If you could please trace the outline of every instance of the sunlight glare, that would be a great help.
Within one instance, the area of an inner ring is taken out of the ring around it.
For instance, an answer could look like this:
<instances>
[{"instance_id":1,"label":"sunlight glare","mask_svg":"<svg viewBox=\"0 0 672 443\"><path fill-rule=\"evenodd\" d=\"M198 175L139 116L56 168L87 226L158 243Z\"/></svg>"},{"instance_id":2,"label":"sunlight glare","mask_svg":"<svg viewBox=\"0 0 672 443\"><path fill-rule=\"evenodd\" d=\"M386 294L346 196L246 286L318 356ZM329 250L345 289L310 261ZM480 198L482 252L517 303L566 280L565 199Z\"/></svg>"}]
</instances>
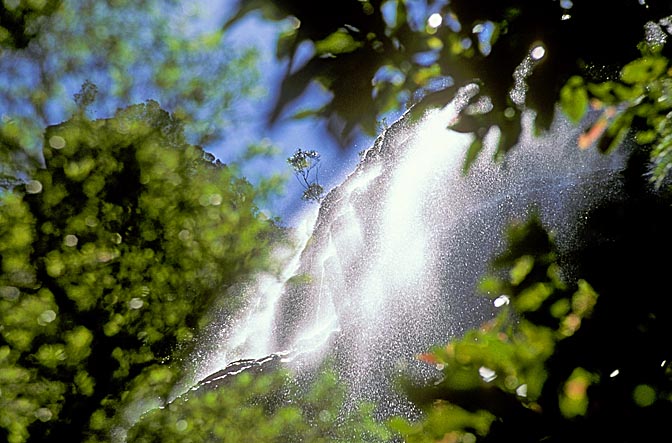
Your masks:
<instances>
[{"instance_id":1,"label":"sunlight glare","mask_svg":"<svg viewBox=\"0 0 672 443\"><path fill-rule=\"evenodd\" d=\"M531 53L530 54L533 60L538 60L542 59L545 55L546 51L544 47L540 45L532 49Z\"/></svg>"},{"instance_id":2,"label":"sunlight glare","mask_svg":"<svg viewBox=\"0 0 672 443\"><path fill-rule=\"evenodd\" d=\"M442 25L443 20L442 16L438 13L434 13L428 18L427 23L430 28L437 28Z\"/></svg>"}]
</instances>

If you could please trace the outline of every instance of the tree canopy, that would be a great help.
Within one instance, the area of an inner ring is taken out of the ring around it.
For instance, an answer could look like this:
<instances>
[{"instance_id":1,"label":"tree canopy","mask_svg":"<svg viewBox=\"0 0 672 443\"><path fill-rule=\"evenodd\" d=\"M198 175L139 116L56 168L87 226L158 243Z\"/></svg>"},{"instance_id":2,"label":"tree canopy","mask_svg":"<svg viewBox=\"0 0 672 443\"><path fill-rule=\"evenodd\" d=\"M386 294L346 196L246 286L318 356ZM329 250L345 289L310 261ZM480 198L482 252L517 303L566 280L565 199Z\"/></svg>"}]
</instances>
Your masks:
<instances>
[{"instance_id":1,"label":"tree canopy","mask_svg":"<svg viewBox=\"0 0 672 443\"><path fill-rule=\"evenodd\" d=\"M186 143L181 123L153 102L122 109L113 118L91 121L81 116L46 129L44 152L46 167L36 171L25 184L3 192L0 202L0 325L0 404L0 427L7 441L61 441L75 438L79 441L106 441L112 428L124 423L118 412L128 403L165 399L180 375L180 364L166 365L188 350L205 311L211 307L223 289L262 266L267 255L267 242L275 227L255 206L256 189L198 147ZM235 310L235 299L227 299L226 309Z\"/></svg>"},{"instance_id":2,"label":"tree canopy","mask_svg":"<svg viewBox=\"0 0 672 443\"><path fill-rule=\"evenodd\" d=\"M669 30L672 7L667 1L595 0L560 1L544 0L413 2L401 0L333 1L256 1L239 2L233 22L253 10L260 10L270 19L293 17L293 23L279 39L276 55L281 59L308 59L302 63L290 63L272 118L277 118L288 104L301 95L311 81L316 81L332 94L332 100L312 113L330 120L332 131L345 145L357 127L371 134L377 129L376 122L387 112L414 105L417 111L447 104L461 86L476 83L480 90L452 129L476 134L470 158L477 156L487 131L496 126L500 132L498 154L504 153L517 143L521 132L521 113L534 111L536 127L541 130L549 129L558 103L572 120L578 121L589 111L589 98L595 98L593 106L606 111L604 120L585 142L599 142L603 151L618 144L630 128L642 131L641 143L656 143L659 162L657 177L669 168L670 151L665 135L668 131L663 120L670 108L662 96L666 96L670 50L665 43Z\"/></svg>"},{"instance_id":3,"label":"tree canopy","mask_svg":"<svg viewBox=\"0 0 672 443\"><path fill-rule=\"evenodd\" d=\"M5 2L1 11L0 9L0 47L5 47L23 49L30 43L30 41L39 33L43 20L53 14L60 4L62 0L51 0L38 2L34 1L26 1L21 0L12 2Z\"/></svg>"},{"instance_id":4,"label":"tree canopy","mask_svg":"<svg viewBox=\"0 0 672 443\"><path fill-rule=\"evenodd\" d=\"M202 14L194 5L185 6L176 0L154 0L138 2L123 0L100 1L88 0L28 1L5 1L0 10L0 147L0 158L3 162L0 179L9 180L15 171L8 170L5 161L24 170L38 167L41 161L42 133L45 127L68 119L83 103L74 103L72 97L87 81L97 86L96 101L85 106L87 115L103 117L113 115L116 110L151 99L184 123L186 136L190 143L211 149L214 142L220 143L238 119L244 118L241 103L259 96L261 91L256 68L257 54L254 49L233 47L225 42L223 32L194 26L195 18ZM1 39L5 28L12 37Z\"/></svg>"}]
</instances>

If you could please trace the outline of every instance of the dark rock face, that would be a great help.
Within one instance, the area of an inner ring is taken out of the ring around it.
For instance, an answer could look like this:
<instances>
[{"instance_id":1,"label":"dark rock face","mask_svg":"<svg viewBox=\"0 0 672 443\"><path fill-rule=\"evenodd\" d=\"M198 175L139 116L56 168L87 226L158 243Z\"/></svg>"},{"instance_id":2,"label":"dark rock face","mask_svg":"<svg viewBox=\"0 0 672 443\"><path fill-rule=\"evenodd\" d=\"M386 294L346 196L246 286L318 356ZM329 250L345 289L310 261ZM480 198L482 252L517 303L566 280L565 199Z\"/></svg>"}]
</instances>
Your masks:
<instances>
[{"instance_id":1,"label":"dark rock face","mask_svg":"<svg viewBox=\"0 0 672 443\"><path fill-rule=\"evenodd\" d=\"M199 391L218 388L230 382L236 376L244 372L255 375L276 370L282 366L281 361L283 356L276 354L272 354L267 357L259 359L249 359L239 360L231 363L221 370L214 373L199 381L197 385L190 389L192 391Z\"/></svg>"}]
</instances>

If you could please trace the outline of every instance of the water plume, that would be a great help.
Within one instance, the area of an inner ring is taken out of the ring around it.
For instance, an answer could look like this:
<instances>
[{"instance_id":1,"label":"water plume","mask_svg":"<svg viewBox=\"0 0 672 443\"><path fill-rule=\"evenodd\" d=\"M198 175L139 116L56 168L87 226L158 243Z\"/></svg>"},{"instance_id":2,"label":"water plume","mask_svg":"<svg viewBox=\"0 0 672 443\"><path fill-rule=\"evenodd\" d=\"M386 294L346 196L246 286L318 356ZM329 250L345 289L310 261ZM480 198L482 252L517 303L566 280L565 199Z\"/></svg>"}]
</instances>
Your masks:
<instances>
[{"instance_id":1,"label":"water plume","mask_svg":"<svg viewBox=\"0 0 672 443\"><path fill-rule=\"evenodd\" d=\"M465 176L462 167L472 136L447 129L461 108L459 100L443 109L432 111L415 124L406 114L381 134L343 183L329 192L318 211L308 211L296 231L296 248L284 257L287 266L279 276L262 276L247 290L248 306L237 319L224 319L211 347L206 346L195 360L194 380L202 380L239 359L260 359L275 354L298 374L313 370L326 358L333 359L352 400L364 399L376 401L386 414L413 414L413 407L391 388L392 380L403 373L423 377L433 377L433 369L417 361L415 356L435 344L443 343L492 317L497 308L491 301L476 295L475 285L488 267L489 260L503 247L502 233L509 222L526 217L533 209L553 232L561 248L571 246L573 232L570 227L580 224L582 213L619 190L618 173L623 165L623 156L617 153L608 156L576 147L579 129L558 118L547 137L532 137L532 116L526 114L522 141L500 162L492 161L498 133L489 133L484 151Z\"/></svg>"}]
</instances>

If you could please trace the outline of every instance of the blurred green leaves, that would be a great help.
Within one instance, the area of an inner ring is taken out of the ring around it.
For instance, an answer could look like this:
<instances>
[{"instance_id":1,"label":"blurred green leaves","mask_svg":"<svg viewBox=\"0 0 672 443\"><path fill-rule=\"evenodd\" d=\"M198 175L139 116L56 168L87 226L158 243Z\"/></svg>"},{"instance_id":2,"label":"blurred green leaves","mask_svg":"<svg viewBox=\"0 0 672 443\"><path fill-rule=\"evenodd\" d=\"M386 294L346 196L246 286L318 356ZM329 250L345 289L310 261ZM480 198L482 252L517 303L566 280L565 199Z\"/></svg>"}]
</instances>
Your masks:
<instances>
[{"instance_id":1,"label":"blurred green leaves","mask_svg":"<svg viewBox=\"0 0 672 443\"><path fill-rule=\"evenodd\" d=\"M361 43L357 42L346 29L340 29L327 36L325 39L315 42L315 51L318 56L333 56L354 51L360 47L361 47Z\"/></svg>"},{"instance_id":2,"label":"blurred green leaves","mask_svg":"<svg viewBox=\"0 0 672 443\"><path fill-rule=\"evenodd\" d=\"M0 54L3 48L25 48L31 41L37 35L41 32L41 28L44 22L60 5L63 0L16 0L12 1L4 1L2 9L0 9Z\"/></svg>"},{"instance_id":3,"label":"blurred green leaves","mask_svg":"<svg viewBox=\"0 0 672 443\"><path fill-rule=\"evenodd\" d=\"M564 112L573 122L578 123L583 117L587 111L589 102L588 97L588 93L585 87L583 78L579 76L572 76L562 88L560 92L560 105Z\"/></svg>"},{"instance_id":4,"label":"blurred green leaves","mask_svg":"<svg viewBox=\"0 0 672 443\"><path fill-rule=\"evenodd\" d=\"M345 393L333 370L326 367L316 379L304 384L292 381L291 375L283 370L276 370L254 375L244 372L222 386L214 389L202 387L196 392L190 392L170 403L166 408L153 410L141 419L129 432L129 441L140 442L203 442L212 441L231 443L255 441L272 443L301 441L307 443L330 442L378 442L389 441L390 433L383 424L375 422L372 418L372 405L366 403L343 409Z\"/></svg>"},{"instance_id":5,"label":"blurred green leaves","mask_svg":"<svg viewBox=\"0 0 672 443\"><path fill-rule=\"evenodd\" d=\"M543 412L554 406L567 418L585 414L589 400L586 392L595 377L583 368L576 368L563 384L558 397L549 400L545 397L555 390L547 385L549 379L548 362L553 358L558 344L572 336L591 315L598 296L586 281L581 280L573 291L560 277L554 243L537 217L533 215L527 222L513 225L509 228L507 249L495 261L498 268L508 271L485 278L480 286L484 292L496 299L501 311L496 317L445 346L438 346L428 353L420 355L420 359L442 370L442 378L431 386L407 385L410 397L427 412L420 421L411 422L397 417L389 423L407 441L430 442L439 441L472 442L490 435L492 426L506 428L492 432L492 441L506 441L507 431L513 433L517 422L530 421L525 435L534 435L536 427L534 421L543 421Z\"/></svg>"},{"instance_id":6,"label":"blurred green leaves","mask_svg":"<svg viewBox=\"0 0 672 443\"><path fill-rule=\"evenodd\" d=\"M107 440L112 427L123 425L119 413L127 404L157 402L168 395L181 372L179 365L166 364L176 358L178 349L187 353L205 312L227 287L267 264L267 239L276 228L255 206L257 191L246 181L198 147L186 143L182 123L152 101L118 111L114 118L92 121L81 115L59 125L49 127L44 136L45 167L34 172L29 182L0 194L0 354L0 427L9 442L36 441L61 441L66 438L88 441ZM238 301L232 298L219 305L230 312L236 310Z\"/></svg>"},{"instance_id":7,"label":"blurred green leaves","mask_svg":"<svg viewBox=\"0 0 672 443\"><path fill-rule=\"evenodd\" d=\"M672 107L672 79L670 75L669 60L661 54L661 46L641 44L642 56L626 64L621 70L618 81L611 80L599 83L585 83L581 77L572 77L562 89L560 105L565 113L573 120L579 122L589 110L599 113L591 127L578 139L579 147L586 149L594 145L603 152L609 152L618 147L628 134L632 132L636 142L649 149L652 166L651 180L658 188L668 176L672 166L672 147L670 143L672 132L668 123L668 115Z\"/></svg>"},{"instance_id":8,"label":"blurred green leaves","mask_svg":"<svg viewBox=\"0 0 672 443\"><path fill-rule=\"evenodd\" d=\"M437 401L427 414L422 422L410 423L401 418L394 418L390 420L389 427L404 437L404 442L413 443L427 443L438 442L473 443L480 437L487 435L492 422L496 418L485 410L472 413L452 404L441 401Z\"/></svg>"},{"instance_id":9,"label":"blurred green leaves","mask_svg":"<svg viewBox=\"0 0 672 443\"><path fill-rule=\"evenodd\" d=\"M118 109L152 98L182 121L189 141L200 146L222 140L225 133L234 126L237 118L243 118L242 106L235 112L236 105L259 96L256 52L251 49L237 49L226 43L220 31L206 31L195 24L199 12L174 0L164 1L155 0L139 2L80 0L41 1L7 1L2 10L0 26L23 26L19 33L27 32L22 44L14 44L12 37L3 41L0 27L0 69L3 74L0 80L0 112L1 116L0 143L7 144L14 136L3 136L8 122L14 121L21 130L20 142L11 144L13 154L40 159L40 134L44 127L67 119L77 112L86 112L90 115L111 115ZM91 90L77 92L81 84L98 85L97 97ZM23 162L15 165L34 169L38 163L27 165Z\"/></svg>"}]
</instances>

